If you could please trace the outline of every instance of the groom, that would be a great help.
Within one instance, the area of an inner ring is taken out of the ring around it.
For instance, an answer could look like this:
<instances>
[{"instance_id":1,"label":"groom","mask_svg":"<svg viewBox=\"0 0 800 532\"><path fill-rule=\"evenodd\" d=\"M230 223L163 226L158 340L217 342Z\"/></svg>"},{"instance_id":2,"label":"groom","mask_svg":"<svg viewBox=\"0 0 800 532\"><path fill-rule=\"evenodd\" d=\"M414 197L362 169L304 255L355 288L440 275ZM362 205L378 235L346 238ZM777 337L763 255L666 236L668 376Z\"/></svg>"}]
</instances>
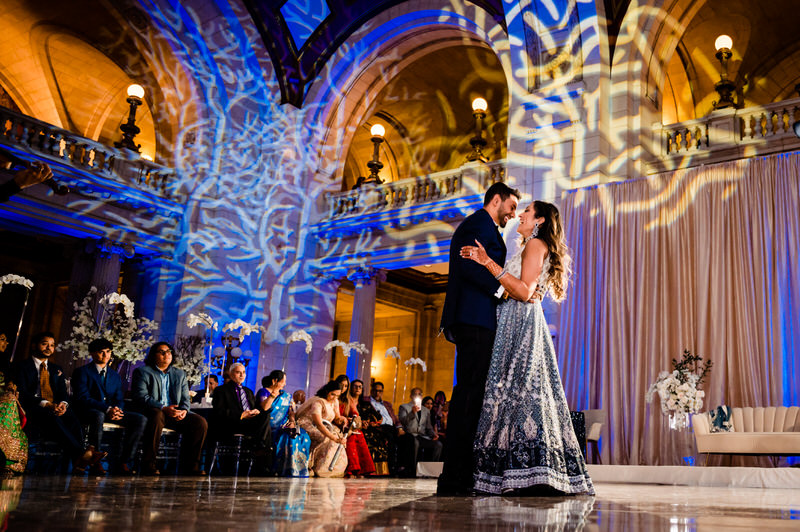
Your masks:
<instances>
[{"instance_id":1,"label":"groom","mask_svg":"<svg viewBox=\"0 0 800 532\"><path fill-rule=\"evenodd\" d=\"M496 330L496 307L504 295L504 289L486 268L471 260L460 257L460 248L466 245L475 245L476 239L484 246L489 257L502 267L505 263L506 247L500 232L514 215L522 193L501 182L492 185L485 194L483 207L465 219L454 232L450 245L449 277L441 324L445 337L456 345L456 383L449 406L447 436L444 449L445 460L442 473L438 481L437 495L468 495L473 487L473 444L484 397L484 389L490 363Z\"/></svg>"}]
</instances>

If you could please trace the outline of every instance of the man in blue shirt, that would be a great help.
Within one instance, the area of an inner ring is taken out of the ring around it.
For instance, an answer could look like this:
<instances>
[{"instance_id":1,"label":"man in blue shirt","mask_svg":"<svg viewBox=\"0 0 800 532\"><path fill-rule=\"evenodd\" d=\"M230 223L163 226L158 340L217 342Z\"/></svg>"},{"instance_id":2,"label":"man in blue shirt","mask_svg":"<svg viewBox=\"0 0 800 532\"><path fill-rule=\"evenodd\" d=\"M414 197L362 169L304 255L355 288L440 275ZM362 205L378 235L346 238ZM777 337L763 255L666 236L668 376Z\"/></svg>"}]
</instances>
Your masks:
<instances>
[{"instance_id":1,"label":"man in blue shirt","mask_svg":"<svg viewBox=\"0 0 800 532\"><path fill-rule=\"evenodd\" d=\"M151 347L145 360L145 365L134 370L132 385L132 398L136 407L148 418L144 434L142 470L143 474L156 475L161 474L156 467L156 457L160 443L162 429L166 427L181 433L181 473L188 475L200 475L204 474L199 465L202 448L209 426L203 417L190 412L190 398L187 380L184 372L173 366L172 346L166 342L157 342Z\"/></svg>"}]
</instances>

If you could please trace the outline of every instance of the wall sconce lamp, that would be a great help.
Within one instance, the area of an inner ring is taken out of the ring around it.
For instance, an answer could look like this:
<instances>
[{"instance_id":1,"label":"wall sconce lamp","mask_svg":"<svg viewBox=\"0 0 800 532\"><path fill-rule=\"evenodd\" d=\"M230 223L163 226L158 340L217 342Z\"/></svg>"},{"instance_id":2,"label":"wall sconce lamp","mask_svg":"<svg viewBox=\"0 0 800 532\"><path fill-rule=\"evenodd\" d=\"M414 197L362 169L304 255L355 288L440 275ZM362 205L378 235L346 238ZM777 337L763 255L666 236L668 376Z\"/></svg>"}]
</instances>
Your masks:
<instances>
[{"instance_id":1,"label":"wall sconce lamp","mask_svg":"<svg viewBox=\"0 0 800 532\"><path fill-rule=\"evenodd\" d=\"M728 79L728 62L732 55L731 49L732 47L732 39L727 35L719 35L715 41L715 47L717 51L715 55L720 62L723 68L720 79L715 85L715 89L719 95L719 100L712 103L715 110L730 107L736 108L737 106L733 99L733 95L736 89L735 84Z\"/></svg>"},{"instance_id":2,"label":"wall sconce lamp","mask_svg":"<svg viewBox=\"0 0 800 532\"><path fill-rule=\"evenodd\" d=\"M472 103L473 116L475 119L475 135L469 141L473 151L467 156L467 161L471 162L476 161L488 162L488 158L482 153L482 148L486 146L487 142L482 136L483 122L486 116L488 105L486 100L480 97L474 99Z\"/></svg>"},{"instance_id":3,"label":"wall sconce lamp","mask_svg":"<svg viewBox=\"0 0 800 532\"><path fill-rule=\"evenodd\" d=\"M374 145L372 160L367 163L370 173L369 175L362 183L382 184L384 182L379 178L378 173L384 166L379 159L379 150L380 144L384 141L385 129L381 124L375 124L370 128L371 140Z\"/></svg>"},{"instance_id":4,"label":"wall sconce lamp","mask_svg":"<svg viewBox=\"0 0 800 532\"><path fill-rule=\"evenodd\" d=\"M125 148L138 153L140 152L141 145L136 145L133 140L136 135L140 132L140 128L135 125L135 116L137 107L143 103L144 93L144 89L141 85L135 84L131 84L127 89L127 102L130 106L128 119L126 123L121 125L120 129L123 133L122 140L114 143L116 148Z\"/></svg>"}]
</instances>

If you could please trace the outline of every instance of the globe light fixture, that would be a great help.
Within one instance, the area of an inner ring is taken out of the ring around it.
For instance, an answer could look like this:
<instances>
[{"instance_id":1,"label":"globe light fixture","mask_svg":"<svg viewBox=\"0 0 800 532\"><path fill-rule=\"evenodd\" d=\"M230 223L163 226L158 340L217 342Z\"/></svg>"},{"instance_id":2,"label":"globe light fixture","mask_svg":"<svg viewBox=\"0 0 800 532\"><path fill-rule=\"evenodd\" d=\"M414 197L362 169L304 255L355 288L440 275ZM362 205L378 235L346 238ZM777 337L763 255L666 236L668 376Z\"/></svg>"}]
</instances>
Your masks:
<instances>
[{"instance_id":1,"label":"globe light fixture","mask_svg":"<svg viewBox=\"0 0 800 532\"><path fill-rule=\"evenodd\" d=\"M370 127L371 140L374 146L372 159L366 164L371 173L366 179L360 180L360 184L370 183L375 184L382 184L383 182L378 175L379 171L385 166L380 162L379 155L379 149L381 144L384 140L385 130L384 126L376 123Z\"/></svg>"},{"instance_id":2,"label":"globe light fixture","mask_svg":"<svg viewBox=\"0 0 800 532\"><path fill-rule=\"evenodd\" d=\"M144 93L144 88L138 84L130 84L127 89L127 97L126 101L129 105L129 114L127 122L121 125L120 129L123 133L122 140L114 143L117 148L124 148L139 153L141 146L134 143L134 137L140 132L140 128L135 123L136 108L143 103Z\"/></svg>"},{"instance_id":3,"label":"globe light fixture","mask_svg":"<svg viewBox=\"0 0 800 532\"><path fill-rule=\"evenodd\" d=\"M716 110L731 107L736 108L737 106L733 98L736 87L734 83L728 79L728 63L732 55L732 50L733 42L730 36L722 34L718 36L715 41L716 57L720 62L722 66L722 72L720 76L720 80L715 84L715 89L719 95L719 100L713 102L713 108Z\"/></svg>"},{"instance_id":4,"label":"globe light fixture","mask_svg":"<svg viewBox=\"0 0 800 532\"><path fill-rule=\"evenodd\" d=\"M478 97L472 101L473 116L475 120L475 135L469 140L472 147L472 151L467 157L467 161L473 162L474 161L488 162L488 158L483 154L482 149L486 146L487 142L482 136L483 122L486 116L486 112L488 108L488 103L484 98Z\"/></svg>"}]
</instances>

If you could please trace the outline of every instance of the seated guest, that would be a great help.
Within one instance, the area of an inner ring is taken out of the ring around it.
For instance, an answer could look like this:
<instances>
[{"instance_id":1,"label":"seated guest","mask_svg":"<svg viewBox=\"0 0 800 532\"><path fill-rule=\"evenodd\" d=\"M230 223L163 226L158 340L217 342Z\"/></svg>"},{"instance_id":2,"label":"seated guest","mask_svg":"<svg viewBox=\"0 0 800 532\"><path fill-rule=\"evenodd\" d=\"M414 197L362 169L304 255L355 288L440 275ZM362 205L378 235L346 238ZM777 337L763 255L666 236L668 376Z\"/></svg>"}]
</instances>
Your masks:
<instances>
[{"instance_id":1,"label":"seated guest","mask_svg":"<svg viewBox=\"0 0 800 532\"><path fill-rule=\"evenodd\" d=\"M213 397L214 390L218 387L219 381L216 375L211 374L205 376L202 389L191 398L191 403L202 404L203 400L207 398L206 404L210 403Z\"/></svg>"},{"instance_id":2,"label":"seated guest","mask_svg":"<svg viewBox=\"0 0 800 532\"><path fill-rule=\"evenodd\" d=\"M338 402L341 391L341 384L335 381L329 381L326 385L319 389L316 394L300 407L296 413L297 425L308 433L311 440L311 451L308 464L309 470L317 476L324 477L343 477L347 466L346 439L341 432L332 422L339 417Z\"/></svg>"},{"instance_id":3,"label":"seated guest","mask_svg":"<svg viewBox=\"0 0 800 532\"><path fill-rule=\"evenodd\" d=\"M397 447L398 439L403 433L400 423L393 410L391 403L383 400L384 384L378 380L371 385L369 404L380 416L380 424L372 423L364 435L376 461L381 462L377 457L383 454L375 449L385 445L389 471L393 474L398 473L397 454Z\"/></svg>"},{"instance_id":4,"label":"seated guest","mask_svg":"<svg viewBox=\"0 0 800 532\"><path fill-rule=\"evenodd\" d=\"M161 438L162 431L164 427L177 431L182 435L180 453L181 473L189 475L200 475L204 474L199 465L201 451L208 427L206 420L202 417L190 412L189 391L185 373L172 365L173 357L173 347L166 342L156 342L150 349L144 361L145 365L136 369L133 374L131 394L135 405L147 418L143 444L142 474L156 475L160 473L156 467L156 458Z\"/></svg>"},{"instance_id":5,"label":"seated guest","mask_svg":"<svg viewBox=\"0 0 800 532\"><path fill-rule=\"evenodd\" d=\"M295 426L295 406L289 394L284 390L286 383L286 374L280 370L275 370L262 379L262 387L255 399L260 402L261 408L270 410L270 423L272 431L272 439L275 444L275 459L273 469L279 476L308 477L308 464L311 440L306 431Z\"/></svg>"},{"instance_id":6,"label":"seated guest","mask_svg":"<svg viewBox=\"0 0 800 532\"><path fill-rule=\"evenodd\" d=\"M406 449L405 457L406 461L406 475L415 477L416 463L419 459L419 449L430 450L429 461L439 461L442 449L442 444L438 439L431 423L430 411L422 406L422 390L414 387L411 391L411 402L401 405L399 409L399 418L406 434L403 438Z\"/></svg>"},{"instance_id":7,"label":"seated guest","mask_svg":"<svg viewBox=\"0 0 800 532\"><path fill-rule=\"evenodd\" d=\"M103 337L92 341L88 347L92 362L78 368L73 372L72 385L76 411L81 419L89 428L88 440L90 444L99 449L103 434L103 423L107 421L125 426L122 452L116 473L128 475L132 474L131 466L147 421L143 415L135 412L123 412L123 402L122 381L117 372L108 366L112 353L112 343ZM98 463L91 467L90 472L94 474L105 474L102 464Z\"/></svg>"},{"instance_id":8,"label":"seated guest","mask_svg":"<svg viewBox=\"0 0 800 532\"><path fill-rule=\"evenodd\" d=\"M3 374L0 374L0 477L5 479L25 472L28 456L28 439L22 427L21 410L19 406L17 389L15 383L8 381L4 382Z\"/></svg>"},{"instance_id":9,"label":"seated guest","mask_svg":"<svg viewBox=\"0 0 800 532\"><path fill-rule=\"evenodd\" d=\"M243 434L252 438L254 442L254 453L256 457L255 471L259 474L265 474L268 468L267 461L272 449L272 441L269 410L261 410L257 401L251 389L243 385L246 375L246 369L242 363L233 363L228 370L229 378L227 382L216 389L213 397L214 421L218 424L215 430L218 437L229 438L236 434Z\"/></svg>"},{"instance_id":10,"label":"seated guest","mask_svg":"<svg viewBox=\"0 0 800 532\"><path fill-rule=\"evenodd\" d=\"M297 390L292 394L292 399L296 406L298 407L304 403L305 403L306 399L306 392L303 390Z\"/></svg>"},{"instance_id":11,"label":"seated guest","mask_svg":"<svg viewBox=\"0 0 800 532\"><path fill-rule=\"evenodd\" d=\"M436 392L433 402L433 408L431 409L432 419L432 423L440 441L445 438L447 422L448 406L445 393L441 390Z\"/></svg>"},{"instance_id":12,"label":"seated guest","mask_svg":"<svg viewBox=\"0 0 800 532\"><path fill-rule=\"evenodd\" d=\"M27 417L26 432L40 434L44 437L58 442L73 461L73 473L84 473L86 468L97 464L107 455L93 447L84 445L84 433L78 418L67 402L67 395L65 378L61 367L49 361L54 351L55 342L53 333L43 332L34 336L31 357L14 364L11 371L13 381L17 386L20 403Z\"/></svg>"},{"instance_id":13,"label":"seated guest","mask_svg":"<svg viewBox=\"0 0 800 532\"><path fill-rule=\"evenodd\" d=\"M347 392L343 394L345 401L340 400L340 414L348 419L352 426L347 437L347 449L348 465L345 473L352 476L365 476L374 474L376 469L364 436L361 430L362 422L358 407L363 391L363 381L356 379L351 384Z\"/></svg>"}]
</instances>

